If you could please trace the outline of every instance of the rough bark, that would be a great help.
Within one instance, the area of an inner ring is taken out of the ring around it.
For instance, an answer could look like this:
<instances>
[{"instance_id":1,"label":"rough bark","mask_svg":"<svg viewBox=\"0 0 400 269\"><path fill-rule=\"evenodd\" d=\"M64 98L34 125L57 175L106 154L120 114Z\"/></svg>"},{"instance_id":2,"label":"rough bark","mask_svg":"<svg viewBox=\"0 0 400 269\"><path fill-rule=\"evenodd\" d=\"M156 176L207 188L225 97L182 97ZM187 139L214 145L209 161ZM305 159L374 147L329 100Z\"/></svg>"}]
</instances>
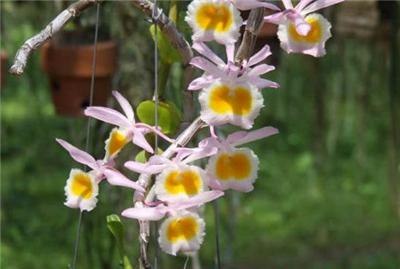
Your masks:
<instances>
[{"instance_id":1,"label":"rough bark","mask_svg":"<svg viewBox=\"0 0 400 269\"><path fill-rule=\"evenodd\" d=\"M14 62L9 71L11 74L18 75L22 75L27 64L30 54L35 50L44 44L47 40L51 39L54 34L58 32L72 19L88 8L101 1L99 0L79 0L71 5L63 11L55 18L42 30L39 33L25 41L24 43L17 52L15 57Z\"/></svg>"}]
</instances>

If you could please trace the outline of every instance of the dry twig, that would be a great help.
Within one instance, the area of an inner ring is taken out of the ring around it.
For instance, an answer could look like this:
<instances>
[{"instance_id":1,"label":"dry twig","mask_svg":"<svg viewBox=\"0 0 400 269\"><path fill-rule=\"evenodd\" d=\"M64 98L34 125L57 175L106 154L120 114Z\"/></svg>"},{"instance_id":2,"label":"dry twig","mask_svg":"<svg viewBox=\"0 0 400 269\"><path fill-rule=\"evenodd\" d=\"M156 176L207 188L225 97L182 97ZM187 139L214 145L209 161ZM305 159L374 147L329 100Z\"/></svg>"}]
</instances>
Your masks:
<instances>
[{"instance_id":1,"label":"dry twig","mask_svg":"<svg viewBox=\"0 0 400 269\"><path fill-rule=\"evenodd\" d=\"M11 74L18 75L22 75L27 64L28 59L31 53L36 49L43 45L47 40L51 39L54 34L58 32L73 18L79 15L83 11L92 6L101 0L79 0L71 5L63 11L55 18L40 32L34 36L25 41L25 42L17 52L15 57L14 62L9 71Z\"/></svg>"}]
</instances>

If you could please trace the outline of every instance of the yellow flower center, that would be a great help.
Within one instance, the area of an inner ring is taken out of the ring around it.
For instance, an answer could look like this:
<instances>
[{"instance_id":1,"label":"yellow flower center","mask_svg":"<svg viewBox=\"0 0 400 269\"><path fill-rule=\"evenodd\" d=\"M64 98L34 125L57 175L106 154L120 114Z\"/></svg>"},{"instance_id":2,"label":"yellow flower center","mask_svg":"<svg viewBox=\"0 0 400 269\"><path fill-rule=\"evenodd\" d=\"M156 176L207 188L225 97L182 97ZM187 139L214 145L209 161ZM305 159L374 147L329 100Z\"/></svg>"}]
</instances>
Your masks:
<instances>
[{"instance_id":1,"label":"yellow flower center","mask_svg":"<svg viewBox=\"0 0 400 269\"><path fill-rule=\"evenodd\" d=\"M216 166L216 175L218 179L222 181L231 179L232 178L236 180L243 180L249 177L252 169L252 165L251 161L247 155L243 153L239 153L227 154L223 153L217 157Z\"/></svg>"},{"instance_id":2,"label":"yellow flower center","mask_svg":"<svg viewBox=\"0 0 400 269\"><path fill-rule=\"evenodd\" d=\"M199 193L202 185L201 176L196 172L191 170L187 170L182 172L178 171L174 171L170 173L167 177L165 181L165 187L168 193L176 195L181 194L194 195Z\"/></svg>"},{"instance_id":3,"label":"yellow flower center","mask_svg":"<svg viewBox=\"0 0 400 269\"><path fill-rule=\"evenodd\" d=\"M93 193L93 188L90 176L87 174L82 172L82 173L75 174L72 180L71 189L71 190L74 195L82 197L84 199L90 199Z\"/></svg>"},{"instance_id":4,"label":"yellow flower center","mask_svg":"<svg viewBox=\"0 0 400 269\"><path fill-rule=\"evenodd\" d=\"M198 10L196 14L196 19L197 23L202 30L213 30L219 32L227 32L230 28L233 23L233 15L229 8L224 4L218 4L208 3L201 6Z\"/></svg>"},{"instance_id":5,"label":"yellow flower center","mask_svg":"<svg viewBox=\"0 0 400 269\"><path fill-rule=\"evenodd\" d=\"M107 146L107 151L110 156L111 156L119 152L128 142L128 141L125 134L123 132L116 129L110 133L110 135Z\"/></svg>"},{"instance_id":6,"label":"yellow flower center","mask_svg":"<svg viewBox=\"0 0 400 269\"><path fill-rule=\"evenodd\" d=\"M296 30L295 26L291 23L289 25L289 34L293 40L297 42L301 42L316 43L320 41L322 36L322 28L320 22L315 18L308 18L307 17L306 22L310 24L311 28L307 35L305 36L300 35Z\"/></svg>"},{"instance_id":7,"label":"yellow flower center","mask_svg":"<svg viewBox=\"0 0 400 269\"><path fill-rule=\"evenodd\" d=\"M193 217L183 217L174 220L169 223L167 230L167 238L170 242L174 243L180 240L184 240L188 241L194 238L196 235L198 231L198 224L195 218Z\"/></svg>"},{"instance_id":8,"label":"yellow flower center","mask_svg":"<svg viewBox=\"0 0 400 269\"><path fill-rule=\"evenodd\" d=\"M216 113L221 114L231 114L243 116L249 114L252 108L252 96L250 91L251 90L243 87L237 87L233 89L225 85L220 85L222 86L217 86L212 89L209 96L209 105L211 110Z\"/></svg>"}]
</instances>

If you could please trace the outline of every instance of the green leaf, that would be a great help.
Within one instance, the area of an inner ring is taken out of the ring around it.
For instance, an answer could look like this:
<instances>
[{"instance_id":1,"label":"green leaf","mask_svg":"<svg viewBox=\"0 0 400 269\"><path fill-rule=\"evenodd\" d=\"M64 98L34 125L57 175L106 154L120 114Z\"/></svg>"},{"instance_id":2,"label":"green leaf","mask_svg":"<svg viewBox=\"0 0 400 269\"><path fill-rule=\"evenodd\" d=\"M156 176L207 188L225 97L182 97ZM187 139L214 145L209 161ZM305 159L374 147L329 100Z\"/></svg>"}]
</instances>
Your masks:
<instances>
[{"instance_id":1,"label":"green leaf","mask_svg":"<svg viewBox=\"0 0 400 269\"><path fill-rule=\"evenodd\" d=\"M146 152L143 150L139 152L135 157L135 161L141 163L146 163L148 159L146 155Z\"/></svg>"},{"instance_id":2,"label":"green leaf","mask_svg":"<svg viewBox=\"0 0 400 269\"><path fill-rule=\"evenodd\" d=\"M159 102L158 111L158 124L164 134L172 134L176 132L178 128L181 121L181 113L173 103L167 102ZM137 115L140 121L147 124L151 125L155 125L155 105L154 101L148 100L140 103L137 107Z\"/></svg>"},{"instance_id":3,"label":"green leaf","mask_svg":"<svg viewBox=\"0 0 400 269\"><path fill-rule=\"evenodd\" d=\"M148 159L151 155L147 152L143 150L139 152L135 157L135 161L141 163L146 163ZM163 152L164 151L160 148L158 148L157 155L161 155Z\"/></svg>"},{"instance_id":4,"label":"green leaf","mask_svg":"<svg viewBox=\"0 0 400 269\"><path fill-rule=\"evenodd\" d=\"M113 215L108 215L106 219L107 219L107 226L110 231L113 235L119 247L123 247L123 236L124 232L123 225L118 215L112 214Z\"/></svg>"},{"instance_id":5,"label":"green leaf","mask_svg":"<svg viewBox=\"0 0 400 269\"><path fill-rule=\"evenodd\" d=\"M160 58L165 62L171 64L175 62L180 62L181 60L180 54L178 52L171 44L159 28L158 29L157 31L158 35L158 47L160 55ZM150 28L150 32L154 41L155 38L155 26L151 24Z\"/></svg>"},{"instance_id":6,"label":"green leaf","mask_svg":"<svg viewBox=\"0 0 400 269\"><path fill-rule=\"evenodd\" d=\"M110 231L113 235L116 241L118 250L119 251L122 267L124 269L132 269L132 266L129 260L129 259L125 253L124 244L124 230L123 225L118 215L112 214L113 215L108 215L106 219L107 221L107 226Z\"/></svg>"}]
</instances>

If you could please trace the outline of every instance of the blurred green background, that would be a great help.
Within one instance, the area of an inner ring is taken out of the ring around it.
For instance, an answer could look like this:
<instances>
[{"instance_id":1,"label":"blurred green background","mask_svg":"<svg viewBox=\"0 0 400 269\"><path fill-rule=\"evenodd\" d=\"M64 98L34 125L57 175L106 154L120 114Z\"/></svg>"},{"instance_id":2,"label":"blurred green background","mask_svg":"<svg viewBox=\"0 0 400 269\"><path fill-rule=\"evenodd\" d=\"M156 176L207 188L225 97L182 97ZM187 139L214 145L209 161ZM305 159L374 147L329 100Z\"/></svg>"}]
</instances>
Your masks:
<instances>
[{"instance_id":1,"label":"blurred green background","mask_svg":"<svg viewBox=\"0 0 400 269\"><path fill-rule=\"evenodd\" d=\"M333 24L334 37L328 41L327 56L318 60L302 55L279 54L279 66L267 77L282 84L279 90L267 89L263 91L266 105L257 121L257 127L269 125L279 128L281 134L250 145L262 161L255 190L247 194L229 192L218 203L221 215L220 235L221 253L224 268L364 268L400 269L400 149L399 116L400 94L398 11L392 1L386 1L352 17L356 20L367 16L369 25L347 23L342 21L339 8L331 8L325 12ZM50 95L48 81L39 64L40 53L35 51L23 76L18 78L7 75L5 86L1 90L1 225L2 229L1 252L1 266L8 269L67 268L72 258L78 211L64 207L64 185L71 167L78 167L55 141L55 137L63 138L80 147L84 144L86 119L60 117L55 114ZM108 28L120 47L119 69L112 87L120 89L135 103L152 95L152 44L146 19L128 3L123 1L104 5L101 16L101 27ZM114 240L107 229L105 219L107 215L120 212L131 205L132 194L130 190L115 188L102 184L97 209L84 216L77 268L120 268ZM23 41L37 32L58 13L58 6L52 2L1 1L1 47L9 56L8 67L16 51ZM208 205L205 210L207 221L207 235L198 258L203 268L215 268L215 229L212 206ZM133 266L137 269L137 227L134 221L124 219L127 249ZM111 127L96 122L91 146L93 155L101 157L105 138ZM170 257L161 253L158 268L183 268L185 257ZM180 89L176 79L170 79L168 86L170 100L178 102ZM82 14L82 24L93 24L94 13L93 9ZM172 77L180 79L179 64L172 67ZM125 150L126 158L132 157L131 150ZM372 13L378 16L373 22Z\"/></svg>"}]
</instances>

